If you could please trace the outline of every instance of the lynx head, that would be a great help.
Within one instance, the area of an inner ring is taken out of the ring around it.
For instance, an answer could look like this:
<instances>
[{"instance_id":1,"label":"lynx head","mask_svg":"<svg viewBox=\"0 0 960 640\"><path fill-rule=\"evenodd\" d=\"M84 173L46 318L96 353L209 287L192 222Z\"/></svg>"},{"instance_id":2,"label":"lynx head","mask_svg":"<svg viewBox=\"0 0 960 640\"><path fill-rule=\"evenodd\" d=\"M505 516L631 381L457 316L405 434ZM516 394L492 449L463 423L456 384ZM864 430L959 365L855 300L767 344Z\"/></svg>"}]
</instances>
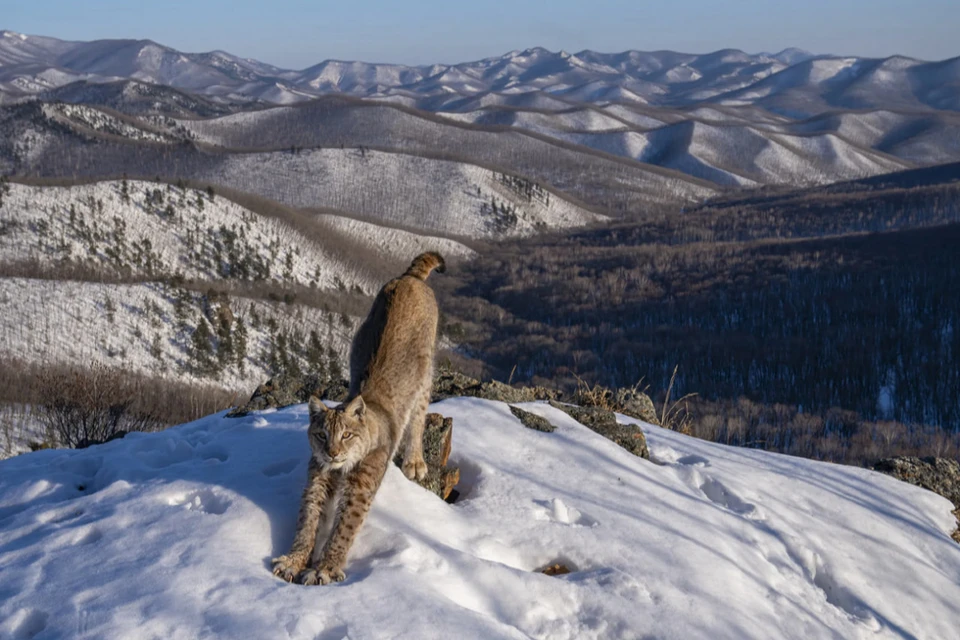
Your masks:
<instances>
[{"instance_id":1,"label":"lynx head","mask_svg":"<svg viewBox=\"0 0 960 640\"><path fill-rule=\"evenodd\" d=\"M321 466L328 467L333 469L350 468L360 461L368 450L369 431L364 422L366 415L366 406L361 396L357 396L348 403L335 409L328 409L317 397L311 397L309 403L310 424L308 431L309 440L313 456Z\"/></svg>"}]
</instances>

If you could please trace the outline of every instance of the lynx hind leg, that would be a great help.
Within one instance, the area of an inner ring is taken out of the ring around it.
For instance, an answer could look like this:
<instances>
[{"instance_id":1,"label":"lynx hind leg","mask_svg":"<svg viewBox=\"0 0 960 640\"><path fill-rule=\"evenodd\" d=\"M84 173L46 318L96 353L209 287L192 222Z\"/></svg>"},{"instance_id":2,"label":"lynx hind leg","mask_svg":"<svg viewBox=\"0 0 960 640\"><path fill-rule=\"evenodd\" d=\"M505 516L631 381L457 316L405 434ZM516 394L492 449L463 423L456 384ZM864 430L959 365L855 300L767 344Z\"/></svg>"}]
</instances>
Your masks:
<instances>
[{"instance_id":1,"label":"lynx hind leg","mask_svg":"<svg viewBox=\"0 0 960 640\"><path fill-rule=\"evenodd\" d=\"M404 452L402 471L407 478L413 480L421 480L427 475L428 469L423 456L423 437L425 426L425 420L430 398L430 387L426 386L420 393L409 419L405 433Z\"/></svg>"},{"instance_id":2,"label":"lynx hind leg","mask_svg":"<svg viewBox=\"0 0 960 640\"><path fill-rule=\"evenodd\" d=\"M331 474L320 469L314 460L310 461L307 483L302 495L296 533L290 551L285 555L272 559L273 574L288 582L292 581L309 563L315 547L317 532L324 509L330 501L332 495L336 490L336 478Z\"/></svg>"}]
</instances>

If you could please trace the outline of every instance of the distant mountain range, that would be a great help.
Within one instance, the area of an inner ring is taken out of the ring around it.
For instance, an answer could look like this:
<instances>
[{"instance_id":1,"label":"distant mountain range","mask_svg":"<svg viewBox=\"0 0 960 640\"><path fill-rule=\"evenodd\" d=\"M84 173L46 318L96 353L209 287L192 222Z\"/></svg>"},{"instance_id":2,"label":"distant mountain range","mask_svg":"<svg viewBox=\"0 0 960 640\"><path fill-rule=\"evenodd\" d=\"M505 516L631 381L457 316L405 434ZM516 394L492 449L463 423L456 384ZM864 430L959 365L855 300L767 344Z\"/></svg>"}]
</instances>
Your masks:
<instances>
[{"instance_id":1,"label":"distant mountain range","mask_svg":"<svg viewBox=\"0 0 960 640\"><path fill-rule=\"evenodd\" d=\"M834 109L864 109L875 108L960 110L960 57L935 63L898 56L883 59L819 56L796 49L753 55L730 49L699 55L662 51L603 54L588 50L573 54L534 48L461 64L414 66L328 60L302 70L285 69L222 52L184 53L148 40L101 40L79 43L0 30L0 91L9 97L47 93L76 82L101 83L127 79L168 86L227 102L293 103L332 93L391 101L430 111L465 111L497 105L552 110L581 102L683 107L705 103L734 106L757 105L791 117L806 117Z\"/></svg>"}]
</instances>

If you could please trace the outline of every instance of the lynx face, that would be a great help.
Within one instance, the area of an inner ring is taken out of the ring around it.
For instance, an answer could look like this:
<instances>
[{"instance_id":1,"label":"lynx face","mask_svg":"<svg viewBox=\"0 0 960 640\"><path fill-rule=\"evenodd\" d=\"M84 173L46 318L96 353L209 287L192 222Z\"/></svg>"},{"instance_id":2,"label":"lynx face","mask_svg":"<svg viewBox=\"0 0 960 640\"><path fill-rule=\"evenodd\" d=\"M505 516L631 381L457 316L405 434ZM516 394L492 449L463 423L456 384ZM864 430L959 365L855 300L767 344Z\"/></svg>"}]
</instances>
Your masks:
<instances>
[{"instance_id":1,"label":"lynx face","mask_svg":"<svg viewBox=\"0 0 960 640\"><path fill-rule=\"evenodd\" d=\"M350 469L366 455L369 447L369 431L364 423L365 406L362 398L358 396L348 404L331 410L315 398L311 398L309 405L310 421L308 432L309 440L313 456L321 466L333 469Z\"/></svg>"}]
</instances>

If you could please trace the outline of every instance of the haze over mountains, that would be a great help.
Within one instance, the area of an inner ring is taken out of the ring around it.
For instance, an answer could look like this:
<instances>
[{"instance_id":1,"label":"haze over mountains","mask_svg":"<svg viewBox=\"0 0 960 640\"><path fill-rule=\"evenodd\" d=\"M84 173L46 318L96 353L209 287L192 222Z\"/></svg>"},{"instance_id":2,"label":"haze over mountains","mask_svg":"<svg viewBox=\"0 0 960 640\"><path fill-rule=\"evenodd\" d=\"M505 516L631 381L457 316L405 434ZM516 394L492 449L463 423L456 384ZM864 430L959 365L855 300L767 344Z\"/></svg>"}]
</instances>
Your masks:
<instances>
[{"instance_id":1,"label":"haze over mountains","mask_svg":"<svg viewBox=\"0 0 960 640\"><path fill-rule=\"evenodd\" d=\"M66 41L5 31L0 34L0 102L59 101L107 107L135 116L165 116L188 119L176 125L195 132L194 141L237 149L290 146L385 146L408 153L458 154L472 145L424 144L421 136L392 135L401 119L407 128L436 130L432 140L460 139L464 131L439 125L469 125L490 132L519 132L565 149L632 160L631 172L658 186L643 193L658 202L662 194L697 199L716 187L821 184L960 159L960 58L930 63L897 56L884 59L820 56L789 48L777 54L749 54L729 49L701 55L670 52L568 53L535 48L457 65L406 66L329 60L303 70L288 70L221 52L188 54L145 40ZM597 188L557 183L554 171L542 171L541 163L510 164L495 154L473 153L468 160L520 172L604 208L635 208L635 201L590 200ZM279 106L331 98L331 94L342 97L335 107L292 111ZM369 111L370 101L405 109L397 112ZM317 112L336 113L336 127L316 116ZM205 130L227 131L231 139L208 135ZM276 121L284 121L288 134L277 136ZM653 172L653 165L675 171L667 176ZM375 121L372 131L361 131L360 122ZM195 118L225 118L194 125ZM483 142L491 148L515 145ZM304 128L291 124L303 117Z\"/></svg>"},{"instance_id":2,"label":"haze over mountains","mask_svg":"<svg viewBox=\"0 0 960 640\"><path fill-rule=\"evenodd\" d=\"M752 55L731 48L701 55L665 51L649 52L635 51L607 54L587 50L576 53L553 52L537 47L471 62L417 66L327 60L302 70L289 70L223 52L183 53L148 40L107 40L72 42L0 31L0 85L8 92L35 93L51 90L76 81L101 82L129 78L231 100L261 100L274 103L291 103L330 93L394 100L423 109L449 111L501 104L531 108L555 108L564 102L622 102L677 107L708 101L733 105L756 104L775 107L789 98L791 115L811 115L829 108L916 108L959 109L960 102L949 86L960 79L960 59L926 62L898 56L883 59L819 56L795 49Z\"/></svg>"}]
</instances>

